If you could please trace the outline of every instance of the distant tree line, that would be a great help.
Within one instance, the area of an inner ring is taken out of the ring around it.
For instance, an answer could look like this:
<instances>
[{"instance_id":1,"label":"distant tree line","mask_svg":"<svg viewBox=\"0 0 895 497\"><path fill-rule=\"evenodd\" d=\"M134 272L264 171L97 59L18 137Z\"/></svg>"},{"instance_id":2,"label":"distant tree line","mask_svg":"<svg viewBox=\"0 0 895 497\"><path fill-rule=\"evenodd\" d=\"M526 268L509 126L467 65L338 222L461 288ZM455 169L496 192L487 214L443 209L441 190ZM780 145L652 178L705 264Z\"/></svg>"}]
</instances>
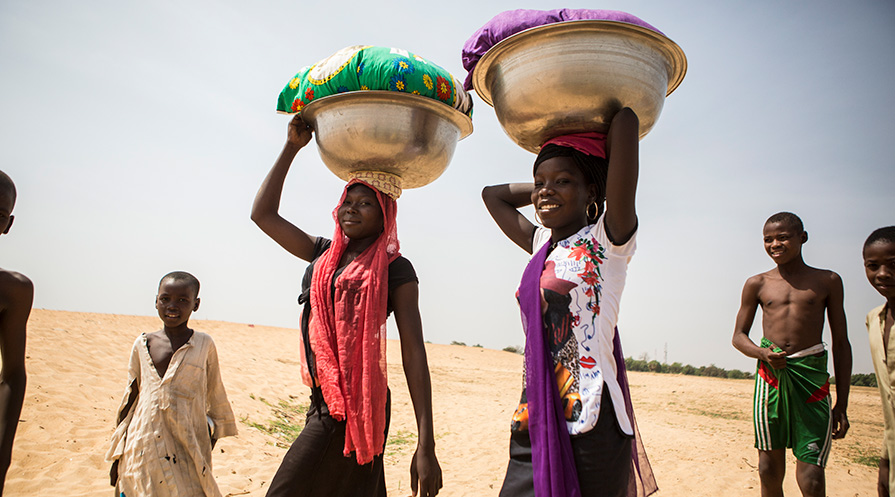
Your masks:
<instances>
[{"instance_id":1,"label":"distant tree line","mask_svg":"<svg viewBox=\"0 0 895 497\"><path fill-rule=\"evenodd\" d=\"M451 345L463 346L467 346L468 345L464 342L458 341L453 341L452 340ZM479 344L475 344L471 347L478 348L484 348L483 345Z\"/></svg>"},{"instance_id":2,"label":"distant tree line","mask_svg":"<svg viewBox=\"0 0 895 497\"><path fill-rule=\"evenodd\" d=\"M874 373L867 374L852 374L850 384L853 386L857 386L878 387L877 379ZM830 377L830 383L835 385L835 377Z\"/></svg>"},{"instance_id":3,"label":"distant tree line","mask_svg":"<svg viewBox=\"0 0 895 497\"><path fill-rule=\"evenodd\" d=\"M742 371L737 369L727 370L714 365L695 367L691 365L684 365L679 362L675 362L671 364L661 363L656 360L651 360L644 354L639 360L628 356L625 360L625 364L628 371L679 374L734 379L750 379L754 377L753 373ZM853 374L850 385L857 386L878 387L875 373L868 374ZM524 354L524 346L506 346L503 351L519 354ZM830 383L835 385L835 377L830 376ZM461 342L452 342L452 345L466 345Z\"/></svg>"},{"instance_id":4,"label":"distant tree line","mask_svg":"<svg viewBox=\"0 0 895 497\"><path fill-rule=\"evenodd\" d=\"M513 353L518 354L524 354L524 347L522 346L508 346L501 349L504 351Z\"/></svg>"},{"instance_id":5,"label":"distant tree line","mask_svg":"<svg viewBox=\"0 0 895 497\"><path fill-rule=\"evenodd\" d=\"M754 377L752 373L745 372L737 369L727 370L718 367L713 364L708 366L695 367L690 365L683 365L678 362L671 364L664 364L656 360L640 359L634 359L628 356L625 360L627 370L634 371L691 375L735 379L750 379ZM853 374L850 385L857 386L877 387L877 380L874 373L867 374ZM835 377L830 377L830 383L835 385Z\"/></svg>"},{"instance_id":6,"label":"distant tree line","mask_svg":"<svg viewBox=\"0 0 895 497\"><path fill-rule=\"evenodd\" d=\"M753 378L753 374L736 369L728 370L713 365L696 367L689 365L684 365L679 362L668 364L661 363L657 360L637 359L629 357L624 360L628 371L650 372L659 373L680 374L698 376L704 376L721 378L740 379L749 379Z\"/></svg>"}]
</instances>

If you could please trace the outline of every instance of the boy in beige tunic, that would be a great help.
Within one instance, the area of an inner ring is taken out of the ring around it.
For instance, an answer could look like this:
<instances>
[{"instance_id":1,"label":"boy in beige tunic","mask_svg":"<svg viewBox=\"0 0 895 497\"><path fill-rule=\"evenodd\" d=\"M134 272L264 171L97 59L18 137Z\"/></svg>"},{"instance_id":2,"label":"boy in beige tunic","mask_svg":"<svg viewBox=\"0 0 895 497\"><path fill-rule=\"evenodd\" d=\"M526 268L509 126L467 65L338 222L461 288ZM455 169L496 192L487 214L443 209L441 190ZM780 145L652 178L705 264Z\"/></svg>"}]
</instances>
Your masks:
<instances>
[{"instance_id":1,"label":"boy in beige tunic","mask_svg":"<svg viewBox=\"0 0 895 497\"><path fill-rule=\"evenodd\" d=\"M868 238L863 246L863 257L866 276L873 287L886 299L885 303L869 312L866 319L872 360L876 374L879 391L881 395L885 430L878 478L878 496L895 496L895 468L892 463L895 452L895 339L892 332L895 327L895 225L875 230Z\"/></svg>"},{"instance_id":2,"label":"boy in beige tunic","mask_svg":"<svg viewBox=\"0 0 895 497\"><path fill-rule=\"evenodd\" d=\"M112 483L124 497L163 497L222 496L212 474L211 451L217 439L237 434L236 423L221 379L215 344L209 335L188 328L189 317L199 306L199 281L188 273L174 271L161 279L155 306L165 326L162 330L140 336L134 343L130 359L127 386L118 417L118 425L113 435L107 459L113 463L110 475Z\"/></svg>"}]
</instances>

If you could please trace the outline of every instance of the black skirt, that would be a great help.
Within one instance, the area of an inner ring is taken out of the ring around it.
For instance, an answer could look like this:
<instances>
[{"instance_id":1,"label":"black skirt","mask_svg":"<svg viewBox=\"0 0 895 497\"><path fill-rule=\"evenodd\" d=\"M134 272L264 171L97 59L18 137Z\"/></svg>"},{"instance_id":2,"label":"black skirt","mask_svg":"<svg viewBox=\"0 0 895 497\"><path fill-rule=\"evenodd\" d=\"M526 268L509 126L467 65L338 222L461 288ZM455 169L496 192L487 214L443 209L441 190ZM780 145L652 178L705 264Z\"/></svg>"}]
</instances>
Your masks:
<instances>
[{"instance_id":1,"label":"black skirt","mask_svg":"<svg viewBox=\"0 0 895 497\"><path fill-rule=\"evenodd\" d=\"M267 493L268 497L330 496L335 497L386 497L384 473L383 458L381 453L370 463L359 465L353 453L348 458L343 455L346 421L336 421L330 414L319 389L315 389L311 397L319 396L319 402L313 402L308 414L305 426L288 451L274 477ZM390 416L390 391L386 403L386 420L385 433L387 438Z\"/></svg>"},{"instance_id":2,"label":"black skirt","mask_svg":"<svg viewBox=\"0 0 895 497\"><path fill-rule=\"evenodd\" d=\"M622 433L617 420L608 387L604 384L601 397L600 414L596 426L588 432L570 437L582 497L622 497L626 495L630 480L633 474L631 454L634 437ZM500 497L535 497L534 489L531 442L528 431L517 431L512 433L510 443L510 458L504 482L500 492Z\"/></svg>"}]
</instances>

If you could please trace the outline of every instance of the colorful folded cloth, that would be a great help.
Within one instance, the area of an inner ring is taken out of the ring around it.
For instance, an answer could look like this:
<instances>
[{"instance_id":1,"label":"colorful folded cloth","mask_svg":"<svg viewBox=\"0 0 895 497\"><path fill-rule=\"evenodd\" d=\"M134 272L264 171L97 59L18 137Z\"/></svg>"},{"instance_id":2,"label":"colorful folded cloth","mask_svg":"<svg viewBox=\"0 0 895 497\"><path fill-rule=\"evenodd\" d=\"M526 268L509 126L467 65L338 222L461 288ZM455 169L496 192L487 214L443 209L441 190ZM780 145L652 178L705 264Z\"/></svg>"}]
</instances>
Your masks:
<instances>
[{"instance_id":1,"label":"colorful folded cloth","mask_svg":"<svg viewBox=\"0 0 895 497\"><path fill-rule=\"evenodd\" d=\"M439 66L419 56L402 49L364 45L357 45L341 49L329 57L302 69L293 77L279 95L277 112L291 114L300 113L303 107L312 101L330 95L347 92L369 90L386 90L416 94L440 101L470 116L472 112L472 99L451 74Z\"/></svg>"},{"instance_id":2,"label":"colorful folded cloth","mask_svg":"<svg viewBox=\"0 0 895 497\"><path fill-rule=\"evenodd\" d=\"M565 21L584 20L604 20L631 23L661 33L659 30L635 16L624 12L611 10L579 9L558 9L546 11L539 10L520 9L502 12L494 17L472 35L465 44L462 51L462 62L464 67L468 72L464 85L464 90L472 90L472 76L479 59L493 46L505 38L527 29L543 25Z\"/></svg>"}]
</instances>

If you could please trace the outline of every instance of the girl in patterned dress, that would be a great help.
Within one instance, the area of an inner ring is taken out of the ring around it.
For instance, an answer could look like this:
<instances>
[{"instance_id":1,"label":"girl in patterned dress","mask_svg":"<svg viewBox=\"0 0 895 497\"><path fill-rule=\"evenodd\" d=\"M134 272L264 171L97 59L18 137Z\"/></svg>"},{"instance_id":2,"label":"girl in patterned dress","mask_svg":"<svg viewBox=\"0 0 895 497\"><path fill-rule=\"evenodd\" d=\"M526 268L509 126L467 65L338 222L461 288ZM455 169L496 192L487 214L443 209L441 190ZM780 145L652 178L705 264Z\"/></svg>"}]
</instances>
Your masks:
<instances>
[{"instance_id":1,"label":"girl in patterned dress","mask_svg":"<svg viewBox=\"0 0 895 497\"><path fill-rule=\"evenodd\" d=\"M638 174L638 117L627 107L613 116L608 133L584 133L554 138L543 145L534 166L534 182L488 186L482 196L492 217L509 239L534 256L523 275L518 295L526 338L522 399L511 424L510 460L500 496L625 496L648 495L657 489L636 431L616 324L628 263L636 247L637 218L634 201ZM542 228L529 221L518 209L533 204Z\"/></svg>"}]
</instances>

